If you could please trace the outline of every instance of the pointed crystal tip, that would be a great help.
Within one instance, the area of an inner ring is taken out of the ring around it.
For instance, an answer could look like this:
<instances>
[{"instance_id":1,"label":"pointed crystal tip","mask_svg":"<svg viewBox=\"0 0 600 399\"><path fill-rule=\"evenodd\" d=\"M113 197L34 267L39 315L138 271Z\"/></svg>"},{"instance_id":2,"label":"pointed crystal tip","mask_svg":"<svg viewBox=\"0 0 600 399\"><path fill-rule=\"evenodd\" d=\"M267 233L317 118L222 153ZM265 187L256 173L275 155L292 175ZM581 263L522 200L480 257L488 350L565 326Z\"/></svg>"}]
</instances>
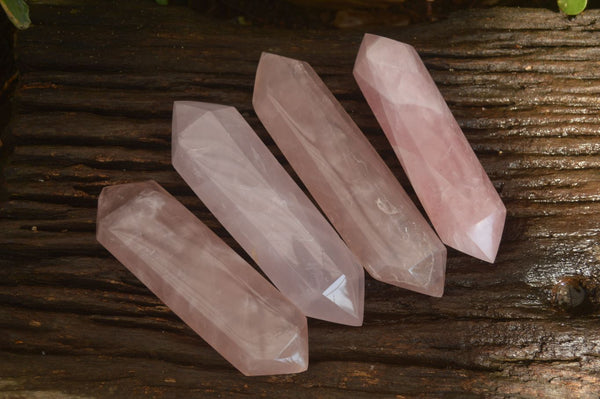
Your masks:
<instances>
[{"instance_id":1,"label":"pointed crystal tip","mask_svg":"<svg viewBox=\"0 0 600 399\"><path fill-rule=\"evenodd\" d=\"M314 307L314 312L319 312L323 311L330 321L353 326L361 326L363 322L364 294L364 272L360 272L353 278L348 278L345 274L341 276L322 292L322 296L329 301L320 301L319 307ZM340 308L344 312L339 312Z\"/></svg>"},{"instance_id":2,"label":"pointed crystal tip","mask_svg":"<svg viewBox=\"0 0 600 399\"><path fill-rule=\"evenodd\" d=\"M404 271L404 267L400 269L395 265L391 265L385 268L380 269L378 275L374 277L384 282L403 288L420 293L435 297L442 297L444 290L445 276L447 252L445 247L440 243L439 247L434 250L430 251L426 257L415 262L413 266ZM399 270L403 270L400 274Z\"/></svg>"},{"instance_id":3,"label":"pointed crystal tip","mask_svg":"<svg viewBox=\"0 0 600 399\"><path fill-rule=\"evenodd\" d=\"M394 47L395 52L401 49L412 52L414 51L414 47L409 44L405 43L381 36L367 33L363 36L363 39L361 45L361 49L366 49L370 50L365 54L370 60L381 63L385 61L392 61L391 66L398 62L398 60L393 58L394 53L389 51L389 47Z\"/></svg>"},{"instance_id":4,"label":"pointed crystal tip","mask_svg":"<svg viewBox=\"0 0 600 399\"><path fill-rule=\"evenodd\" d=\"M240 367L240 371L247 376L253 376L300 373L307 370L309 361L308 346L308 331L306 322L303 328L293 337L285 347L283 347L280 353L272 358L267 357L263 359L248 358L245 362L245 367Z\"/></svg>"},{"instance_id":5,"label":"pointed crystal tip","mask_svg":"<svg viewBox=\"0 0 600 399\"><path fill-rule=\"evenodd\" d=\"M467 230L466 235L463 242L449 243L448 245L452 246L456 245L456 249L482 260L492 263L495 261L504 227L506 215L506 208L500 203L498 208Z\"/></svg>"},{"instance_id":6,"label":"pointed crystal tip","mask_svg":"<svg viewBox=\"0 0 600 399\"><path fill-rule=\"evenodd\" d=\"M414 47L408 44L384 37L366 33L363 37L356 60L353 71L354 77L359 77L364 75L368 79L372 79L374 68L390 68L407 67L407 63L400 63L399 60L409 59L418 56ZM378 80L378 82L383 82L383 80ZM393 87L388 88L393 90Z\"/></svg>"},{"instance_id":7,"label":"pointed crystal tip","mask_svg":"<svg viewBox=\"0 0 600 399\"><path fill-rule=\"evenodd\" d=\"M197 120L203 115L208 112L214 112L219 110L234 107L223 105L210 103L187 101L175 101L173 107L172 129L173 135L178 135Z\"/></svg>"},{"instance_id":8,"label":"pointed crystal tip","mask_svg":"<svg viewBox=\"0 0 600 399\"><path fill-rule=\"evenodd\" d=\"M102 189L98 199L97 222L97 230L99 225L104 219L104 218L123 205L130 201L132 197L145 190L151 190L166 193L164 189L159 184L152 180L140 182L133 184L124 184L107 186Z\"/></svg>"},{"instance_id":9,"label":"pointed crystal tip","mask_svg":"<svg viewBox=\"0 0 600 399\"><path fill-rule=\"evenodd\" d=\"M272 53L266 52L262 52L259 62L259 66L260 64L279 63L284 62L290 64L304 64L305 62L291 58Z\"/></svg>"},{"instance_id":10,"label":"pointed crystal tip","mask_svg":"<svg viewBox=\"0 0 600 399\"><path fill-rule=\"evenodd\" d=\"M253 96L252 102L255 109L258 113L273 106L271 104L274 89L280 89L285 86L285 82L295 78L299 81L307 74L315 76L313 71L309 64L303 61L267 52L262 52L258 65L255 80ZM292 96L292 100L301 98Z\"/></svg>"}]
</instances>

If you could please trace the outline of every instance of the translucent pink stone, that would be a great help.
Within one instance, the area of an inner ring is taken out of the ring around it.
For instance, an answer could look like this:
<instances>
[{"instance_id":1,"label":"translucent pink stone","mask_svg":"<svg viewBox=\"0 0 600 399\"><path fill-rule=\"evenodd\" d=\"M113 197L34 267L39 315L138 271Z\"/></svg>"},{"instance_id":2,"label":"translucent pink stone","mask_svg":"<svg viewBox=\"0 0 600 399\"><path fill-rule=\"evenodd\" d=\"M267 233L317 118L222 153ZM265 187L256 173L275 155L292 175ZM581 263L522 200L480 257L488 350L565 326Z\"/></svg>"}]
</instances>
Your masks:
<instances>
[{"instance_id":1,"label":"translucent pink stone","mask_svg":"<svg viewBox=\"0 0 600 399\"><path fill-rule=\"evenodd\" d=\"M503 230L506 213L505 207L416 51L410 45L366 33L363 40L355 63L354 76L399 159L432 223L443 242L451 247L488 262L494 262Z\"/></svg>"},{"instance_id":2,"label":"translucent pink stone","mask_svg":"<svg viewBox=\"0 0 600 399\"><path fill-rule=\"evenodd\" d=\"M446 256L445 248L373 147L313 70L307 63L273 54L263 53L257 70L253 101L256 113L305 185L334 226L371 275L378 280L430 295L441 296L443 292Z\"/></svg>"},{"instance_id":3,"label":"translucent pink stone","mask_svg":"<svg viewBox=\"0 0 600 399\"><path fill-rule=\"evenodd\" d=\"M214 104L190 102L175 102L173 115L172 163L183 178L221 223L261 268L282 293L286 296L308 316L349 325L361 325L363 318L364 292L364 273L361 266L331 226L283 168L235 108Z\"/></svg>"},{"instance_id":4,"label":"translucent pink stone","mask_svg":"<svg viewBox=\"0 0 600 399\"><path fill-rule=\"evenodd\" d=\"M105 247L187 324L226 359L245 375L261 375L294 373L306 370L308 361L307 321L301 312L217 236L181 204L153 181L105 187L99 197L97 224L97 239Z\"/></svg>"}]
</instances>

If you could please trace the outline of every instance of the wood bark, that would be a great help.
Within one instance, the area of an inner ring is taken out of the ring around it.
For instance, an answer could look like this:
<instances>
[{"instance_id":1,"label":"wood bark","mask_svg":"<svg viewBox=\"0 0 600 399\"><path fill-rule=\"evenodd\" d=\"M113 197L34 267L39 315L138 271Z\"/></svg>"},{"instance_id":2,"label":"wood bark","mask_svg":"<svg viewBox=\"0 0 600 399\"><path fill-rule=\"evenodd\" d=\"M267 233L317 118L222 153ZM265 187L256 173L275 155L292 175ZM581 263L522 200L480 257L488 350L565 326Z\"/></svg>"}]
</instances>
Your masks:
<instances>
[{"instance_id":1,"label":"wood bark","mask_svg":"<svg viewBox=\"0 0 600 399\"><path fill-rule=\"evenodd\" d=\"M157 7L153 2L140 0L95 2L66 0L31 2L32 28L19 34L16 49L21 73L10 127L16 146L5 173L9 198L0 208L0 398L101 397L265 397L288 398L459 397L565 397L598 398L600 391L600 329L597 282L600 257L600 12L591 10L571 20L549 10L505 8L462 12L436 24L370 30L415 45L508 208L507 223L496 264L489 265L450 249L445 294L441 299L426 297L367 278L364 327L356 328L309 320L310 364L308 371L297 375L244 378L177 318L95 240L95 210L98 193L106 185L155 178L237 250L243 253L170 166L170 114L173 100L187 99L236 105L287 169L291 171L250 107L254 74L261 50L309 61L316 69L411 194L416 199L392 151L352 78L352 66L363 31L298 31L237 25L233 22L213 20L182 7Z\"/></svg>"}]
</instances>

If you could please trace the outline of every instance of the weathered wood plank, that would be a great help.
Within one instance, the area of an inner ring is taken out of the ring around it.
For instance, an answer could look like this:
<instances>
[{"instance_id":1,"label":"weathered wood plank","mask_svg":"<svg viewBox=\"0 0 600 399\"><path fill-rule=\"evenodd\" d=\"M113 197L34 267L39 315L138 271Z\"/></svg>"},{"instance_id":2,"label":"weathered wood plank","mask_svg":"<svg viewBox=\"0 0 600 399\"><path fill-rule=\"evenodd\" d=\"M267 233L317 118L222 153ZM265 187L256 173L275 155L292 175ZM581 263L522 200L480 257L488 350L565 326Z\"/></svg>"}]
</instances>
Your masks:
<instances>
[{"instance_id":1,"label":"weathered wood plank","mask_svg":"<svg viewBox=\"0 0 600 399\"><path fill-rule=\"evenodd\" d=\"M310 320L310 370L295 376L243 378L176 317L94 240L95 205L103 185L155 178L239 252L248 258L170 167L170 115L173 100L182 99L221 102L237 106L282 163L289 167L252 112L251 101L254 73L260 52L266 50L310 61L409 191L407 180L350 74L362 31L301 31L243 26L207 18L181 7L157 7L150 1L94 3L78 0L32 1L33 28L19 35L17 48L21 72L11 126L17 147L5 172L10 200L0 206L0 397L276 397L280 398L445 397L598 397L600 382L599 287L600 245L600 90L599 11L589 11L571 21L547 10L505 8L467 11L436 24L401 28L378 28L380 33L414 43L502 197L509 215L496 266L490 266L450 249L446 293L442 299L425 297L367 278L364 327L351 328ZM552 304L557 281L576 274L587 291L584 306L563 311Z\"/></svg>"}]
</instances>

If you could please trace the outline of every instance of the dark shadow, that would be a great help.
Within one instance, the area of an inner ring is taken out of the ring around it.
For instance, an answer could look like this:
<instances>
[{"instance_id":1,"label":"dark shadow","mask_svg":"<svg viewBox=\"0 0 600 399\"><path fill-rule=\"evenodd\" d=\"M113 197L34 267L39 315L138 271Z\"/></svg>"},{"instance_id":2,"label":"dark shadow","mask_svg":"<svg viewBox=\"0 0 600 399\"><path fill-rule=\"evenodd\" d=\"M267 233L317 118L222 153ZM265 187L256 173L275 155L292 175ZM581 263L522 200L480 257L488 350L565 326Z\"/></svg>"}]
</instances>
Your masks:
<instances>
[{"instance_id":1,"label":"dark shadow","mask_svg":"<svg viewBox=\"0 0 600 399\"><path fill-rule=\"evenodd\" d=\"M4 171L9 156L12 152L14 146L10 136L8 127L11 113L11 99L14 89L17 76L14 54L14 41L15 33L12 25L2 11L0 11L0 204L8 199L8 195L4 175Z\"/></svg>"}]
</instances>

